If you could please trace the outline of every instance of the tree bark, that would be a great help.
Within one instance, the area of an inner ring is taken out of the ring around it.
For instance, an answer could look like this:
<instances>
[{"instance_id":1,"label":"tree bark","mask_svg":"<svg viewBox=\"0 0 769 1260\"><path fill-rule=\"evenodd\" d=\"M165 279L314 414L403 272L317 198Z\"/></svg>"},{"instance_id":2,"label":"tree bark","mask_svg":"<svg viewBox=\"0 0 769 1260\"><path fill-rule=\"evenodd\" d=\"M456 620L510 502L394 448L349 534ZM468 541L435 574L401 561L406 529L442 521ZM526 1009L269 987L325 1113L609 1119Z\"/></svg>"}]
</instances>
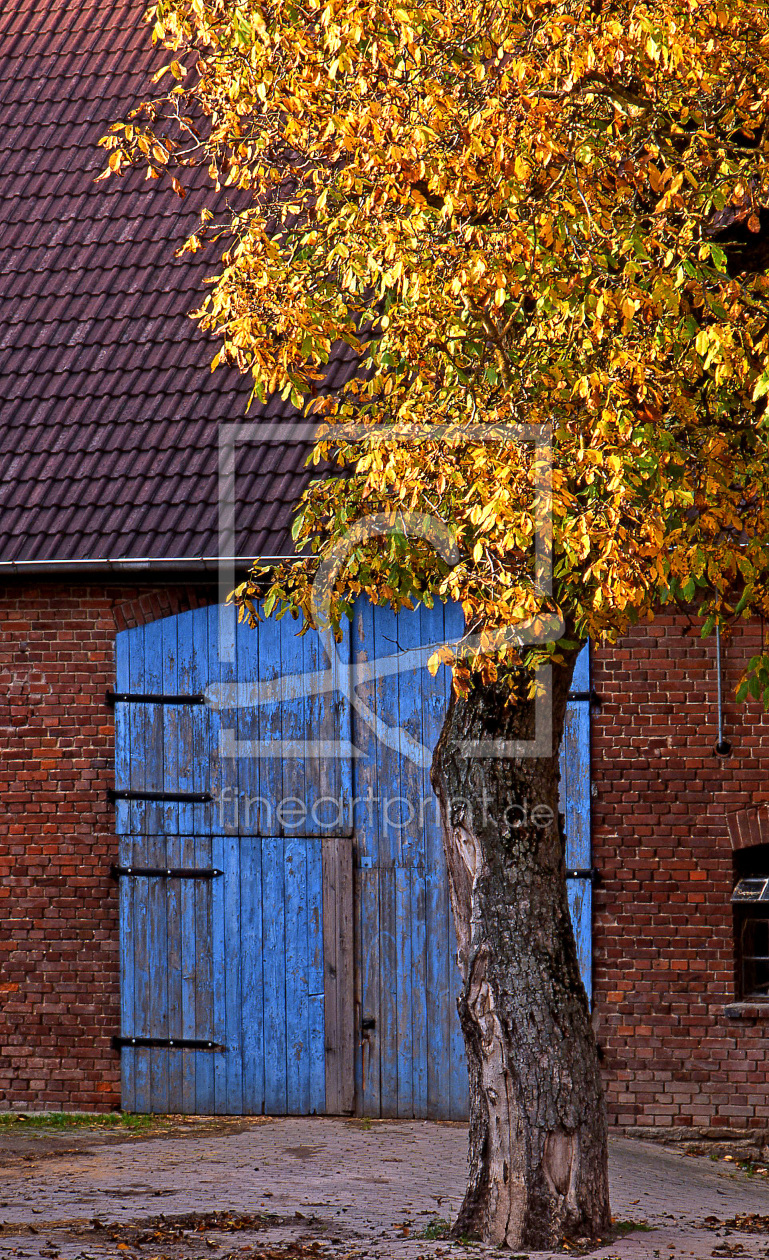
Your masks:
<instances>
[{"instance_id":1,"label":"tree bark","mask_svg":"<svg viewBox=\"0 0 769 1260\"><path fill-rule=\"evenodd\" d=\"M512 1248L548 1249L565 1237L599 1237L609 1226L606 1116L596 1048L567 904L563 820L558 811L559 749L574 659L565 667L554 667L552 693L553 734L551 755L514 758L467 755L477 741L534 739L534 702L506 703L502 687L476 685L466 698L453 697L433 760L432 779L440 806L462 982L458 1008L467 1051L470 1088L469 1183L454 1232Z\"/></svg>"}]
</instances>

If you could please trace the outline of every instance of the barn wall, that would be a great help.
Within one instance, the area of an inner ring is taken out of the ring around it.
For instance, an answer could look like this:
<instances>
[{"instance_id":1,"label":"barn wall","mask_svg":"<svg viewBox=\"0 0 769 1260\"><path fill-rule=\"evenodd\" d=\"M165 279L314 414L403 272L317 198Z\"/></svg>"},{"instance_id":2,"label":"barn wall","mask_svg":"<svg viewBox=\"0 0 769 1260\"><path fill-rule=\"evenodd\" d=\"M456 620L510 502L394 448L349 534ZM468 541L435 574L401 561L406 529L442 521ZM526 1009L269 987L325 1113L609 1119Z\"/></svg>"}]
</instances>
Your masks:
<instances>
[{"instance_id":1,"label":"barn wall","mask_svg":"<svg viewBox=\"0 0 769 1260\"><path fill-rule=\"evenodd\" d=\"M751 623L723 643L725 733L734 746L728 759L713 754L717 736L715 642L702 639L684 616L643 626L612 651L593 651L593 683L604 703L593 719L593 855L603 878L594 899L594 986L598 1036L604 1050L610 1117L615 1125L690 1128L766 1128L769 1122L769 1007L740 1009L734 1005L734 957L732 935L732 832L739 843L739 821L755 816L751 807L769 800L769 718L758 704L736 705L733 692L748 658L760 650L761 626Z\"/></svg>"},{"instance_id":2,"label":"barn wall","mask_svg":"<svg viewBox=\"0 0 769 1260\"><path fill-rule=\"evenodd\" d=\"M0 1108L99 1110L119 1107L119 1060L109 1041L118 1028L118 953L116 888L107 874L115 858L114 809L107 803L106 789L114 783L113 716L103 697L114 684L114 637L117 630L210 601L206 592L192 587L150 589L20 585L0 589L0 969Z\"/></svg>"},{"instance_id":3,"label":"barn wall","mask_svg":"<svg viewBox=\"0 0 769 1260\"><path fill-rule=\"evenodd\" d=\"M730 904L732 851L753 805L768 800L769 722L757 705L736 706L731 695L746 658L759 647L759 627L742 629L725 645L726 723L735 754L723 761L715 757L715 670L713 642L704 645L683 619L663 619L612 649L594 652L593 681L604 705L593 717L594 863L604 874L595 896L595 1010L609 1093L610 1118L615 1125L742 1128L767 1126L767 1020L742 1012L737 1019L724 1013L734 994ZM109 1042L119 1023L116 889L106 874L117 848L105 789L113 783L113 724L103 693L114 684L114 632L211 601L215 592L182 586L151 589L29 585L0 589L0 1091L0 1107L106 1109L118 1106L119 1062Z\"/></svg>"}]
</instances>

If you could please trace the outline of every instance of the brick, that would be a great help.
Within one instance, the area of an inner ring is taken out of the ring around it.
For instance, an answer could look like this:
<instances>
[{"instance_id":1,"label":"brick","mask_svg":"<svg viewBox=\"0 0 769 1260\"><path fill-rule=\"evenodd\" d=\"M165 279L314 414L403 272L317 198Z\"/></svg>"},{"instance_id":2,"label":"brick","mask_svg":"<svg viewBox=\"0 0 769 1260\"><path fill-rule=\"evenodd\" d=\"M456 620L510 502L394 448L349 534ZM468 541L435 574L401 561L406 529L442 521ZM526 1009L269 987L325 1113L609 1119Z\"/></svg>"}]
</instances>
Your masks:
<instances>
[{"instance_id":1,"label":"brick","mask_svg":"<svg viewBox=\"0 0 769 1260\"><path fill-rule=\"evenodd\" d=\"M119 1024L119 973L116 889L107 874L117 852L113 812L106 806L106 789L113 781L113 724L102 697L114 685L114 636L119 627L142 624L146 600L151 612L175 613L211 602L216 596L210 588L166 587L156 593L120 586L79 588L66 585L21 584L0 588L0 791L5 809L0 812L0 872L3 912L0 919L0 1052L4 1071L0 1081L0 1108L21 1107L113 1110L120 1102L120 1062L109 1041ZM51 824L41 824L44 808L50 814Z\"/></svg>"},{"instance_id":2,"label":"brick","mask_svg":"<svg viewBox=\"0 0 769 1260\"><path fill-rule=\"evenodd\" d=\"M610 1120L614 1125L726 1124L749 1125L765 1118L769 1107L769 1055L766 1021L725 1020L722 1008L734 998L734 951L732 919L733 853L750 843L769 841L765 748L769 746L769 719L757 703L736 704L733 691L749 658L761 650L761 625L745 622L723 641L725 733L733 745L733 755L722 760L714 756L716 690L714 641L698 642L687 636L688 618L672 615L635 630L616 646L592 650L592 684L605 702L592 718L593 862L605 877L594 893L594 1005L598 1037L605 1048L604 1070ZM671 1064L674 1088L664 1082L663 1070Z\"/></svg>"}]
</instances>

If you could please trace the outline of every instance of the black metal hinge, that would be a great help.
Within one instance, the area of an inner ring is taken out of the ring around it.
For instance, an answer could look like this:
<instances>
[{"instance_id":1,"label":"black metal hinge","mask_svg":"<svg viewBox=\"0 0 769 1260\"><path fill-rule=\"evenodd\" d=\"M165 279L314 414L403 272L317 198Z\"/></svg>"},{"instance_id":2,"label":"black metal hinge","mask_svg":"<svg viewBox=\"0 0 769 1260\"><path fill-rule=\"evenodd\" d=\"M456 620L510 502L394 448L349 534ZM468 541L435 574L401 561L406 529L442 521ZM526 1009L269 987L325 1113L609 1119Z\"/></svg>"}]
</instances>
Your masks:
<instances>
[{"instance_id":1,"label":"black metal hinge","mask_svg":"<svg viewBox=\"0 0 769 1260\"><path fill-rule=\"evenodd\" d=\"M568 692L567 697L568 701L587 701L601 709L601 697L592 687L590 690L577 690Z\"/></svg>"},{"instance_id":2,"label":"black metal hinge","mask_svg":"<svg viewBox=\"0 0 769 1260\"><path fill-rule=\"evenodd\" d=\"M145 703L189 705L202 705L206 703L206 698L203 693L187 694L122 693L108 690L105 695L106 703L112 707L117 703Z\"/></svg>"},{"instance_id":3,"label":"black metal hinge","mask_svg":"<svg viewBox=\"0 0 769 1260\"><path fill-rule=\"evenodd\" d=\"M216 1052L223 1052L228 1049L225 1045L207 1039L187 1038L174 1038L139 1036L135 1037L121 1036L112 1036L112 1047L119 1051L124 1047L149 1048L193 1049Z\"/></svg>"},{"instance_id":4,"label":"black metal hinge","mask_svg":"<svg viewBox=\"0 0 769 1260\"><path fill-rule=\"evenodd\" d=\"M215 798L211 792L178 792L127 790L108 789L108 799L112 802L119 800L151 801L156 802L203 803L212 802Z\"/></svg>"},{"instance_id":5,"label":"black metal hinge","mask_svg":"<svg viewBox=\"0 0 769 1260\"><path fill-rule=\"evenodd\" d=\"M600 873L598 869L594 867L590 868L566 868L566 878L588 879L595 884L600 881Z\"/></svg>"},{"instance_id":6,"label":"black metal hinge","mask_svg":"<svg viewBox=\"0 0 769 1260\"><path fill-rule=\"evenodd\" d=\"M149 867L127 867L112 865L110 869L110 877L116 879L123 877L137 877L148 876L210 880L222 875L223 871L216 868L171 868Z\"/></svg>"}]
</instances>

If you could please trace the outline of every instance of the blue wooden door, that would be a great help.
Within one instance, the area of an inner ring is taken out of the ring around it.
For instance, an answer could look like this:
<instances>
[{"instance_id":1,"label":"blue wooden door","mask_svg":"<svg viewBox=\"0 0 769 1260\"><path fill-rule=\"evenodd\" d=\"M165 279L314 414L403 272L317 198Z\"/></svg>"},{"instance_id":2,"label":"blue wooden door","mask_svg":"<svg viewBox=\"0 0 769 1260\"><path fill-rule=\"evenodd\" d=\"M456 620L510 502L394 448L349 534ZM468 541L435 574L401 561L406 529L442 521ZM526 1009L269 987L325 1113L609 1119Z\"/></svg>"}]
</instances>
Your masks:
<instances>
[{"instance_id":1,"label":"blue wooden door","mask_svg":"<svg viewBox=\"0 0 769 1260\"><path fill-rule=\"evenodd\" d=\"M468 1108L466 1059L455 1004L460 981L455 961L456 948L436 801L429 780L430 763L449 701L450 676L444 668L433 678L425 667L435 645L458 638L464 625L460 608L442 605L396 616L388 609L360 602L353 622L353 651L359 704L353 714L354 743L367 754L355 761L356 835L356 923L358 930L358 988L363 1034L357 1063L356 1092L361 1113L373 1116L427 1116L438 1119L464 1119Z\"/></svg>"},{"instance_id":2,"label":"blue wooden door","mask_svg":"<svg viewBox=\"0 0 769 1260\"><path fill-rule=\"evenodd\" d=\"M565 816L566 843L567 891L582 980L589 1000L592 1000L592 885L590 734L591 699L589 649L586 645L579 656L573 677L572 694L575 698L568 704L561 755L561 808Z\"/></svg>"},{"instance_id":3,"label":"blue wooden door","mask_svg":"<svg viewBox=\"0 0 769 1260\"><path fill-rule=\"evenodd\" d=\"M124 1107L140 1111L267 1114L358 1111L362 1115L462 1119L468 1114L466 1064L455 1004L459 981L440 828L428 770L448 702L450 679L444 668L433 678L424 666L436 645L462 634L461 610L451 605L395 615L360 601L349 635L335 647L312 633L299 639L292 621L234 628L215 606L119 634L117 691L135 697L116 701L116 773L121 909L121 1021ZM576 698L569 707L562 761L563 802L568 836L569 898L586 989L590 986L589 702ZM589 690L587 651L573 684L578 696Z\"/></svg>"},{"instance_id":4,"label":"blue wooden door","mask_svg":"<svg viewBox=\"0 0 769 1260\"><path fill-rule=\"evenodd\" d=\"M254 630L232 624L216 606L162 620L117 636L116 801L119 854L115 874L120 887L122 1105L134 1111L235 1114L337 1112L353 1109L352 851L349 638L331 649L316 636L300 638L271 621Z\"/></svg>"}]
</instances>

